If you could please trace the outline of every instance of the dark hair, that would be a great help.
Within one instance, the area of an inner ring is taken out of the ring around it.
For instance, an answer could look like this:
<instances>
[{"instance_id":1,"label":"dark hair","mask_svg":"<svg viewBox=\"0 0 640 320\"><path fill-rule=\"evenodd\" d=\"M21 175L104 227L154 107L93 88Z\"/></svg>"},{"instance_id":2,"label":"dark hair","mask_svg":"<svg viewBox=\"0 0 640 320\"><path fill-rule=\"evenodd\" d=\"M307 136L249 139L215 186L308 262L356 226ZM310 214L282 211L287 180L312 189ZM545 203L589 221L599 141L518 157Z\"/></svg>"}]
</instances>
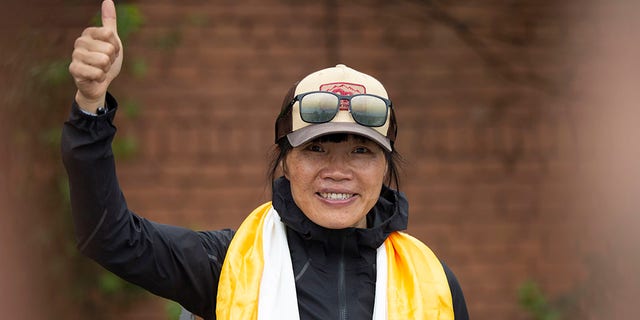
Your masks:
<instances>
[{"instance_id":1,"label":"dark hair","mask_svg":"<svg viewBox=\"0 0 640 320\"><path fill-rule=\"evenodd\" d=\"M283 137L275 144L271 153L271 157L270 166L267 174L270 182L272 182L284 173L279 171L279 166L286 156L293 148L286 137ZM401 155L394 149L390 152L383 148L388 167L387 170L387 176L384 182L386 186L391 187L394 185L397 190L399 190L399 169L403 161ZM350 134L342 134L331 134L317 138L313 141L320 142L340 142L345 141L349 138Z\"/></svg>"}]
</instances>

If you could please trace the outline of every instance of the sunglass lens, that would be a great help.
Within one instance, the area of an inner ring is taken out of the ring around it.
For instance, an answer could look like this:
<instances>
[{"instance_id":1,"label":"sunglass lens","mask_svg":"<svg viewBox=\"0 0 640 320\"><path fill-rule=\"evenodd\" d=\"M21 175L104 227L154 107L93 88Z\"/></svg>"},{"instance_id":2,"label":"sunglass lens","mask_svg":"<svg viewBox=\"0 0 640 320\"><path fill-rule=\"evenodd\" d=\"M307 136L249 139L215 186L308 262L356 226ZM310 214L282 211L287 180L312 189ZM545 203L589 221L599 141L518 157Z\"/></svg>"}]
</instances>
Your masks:
<instances>
[{"instance_id":1,"label":"sunglass lens","mask_svg":"<svg viewBox=\"0 0 640 320\"><path fill-rule=\"evenodd\" d=\"M303 121L311 123L322 123L331 121L337 112L339 101L338 97L334 95L325 93L313 93L303 96L300 100L300 114Z\"/></svg>"},{"instance_id":2,"label":"sunglass lens","mask_svg":"<svg viewBox=\"0 0 640 320\"><path fill-rule=\"evenodd\" d=\"M366 126L375 127L383 126L386 121L387 115L387 103L378 97L367 95L358 95L351 98L351 114L356 122Z\"/></svg>"}]
</instances>

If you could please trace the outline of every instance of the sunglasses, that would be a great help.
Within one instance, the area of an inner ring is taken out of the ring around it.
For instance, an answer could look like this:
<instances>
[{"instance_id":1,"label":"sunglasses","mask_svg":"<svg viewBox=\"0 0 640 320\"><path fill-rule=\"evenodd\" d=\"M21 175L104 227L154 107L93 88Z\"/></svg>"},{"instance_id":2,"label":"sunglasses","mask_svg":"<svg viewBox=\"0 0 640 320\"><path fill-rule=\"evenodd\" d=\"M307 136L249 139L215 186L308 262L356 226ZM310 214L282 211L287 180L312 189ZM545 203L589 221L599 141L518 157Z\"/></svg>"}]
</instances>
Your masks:
<instances>
[{"instance_id":1,"label":"sunglasses","mask_svg":"<svg viewBox=\"0 0 640 320\"><path fill-rule=\"evenodd\" d=\"M378 127L382 126L386 123L390 108L392 107L391 101L380 96L369 94L359 94L346 96L326 91L314 91L296 95L290 103L291 106L298 100L301 119L308 123L323 123L330 122L337 114L341 110L349 111L353 118L358 124L369 127Z\"/></svg>"}]
</instances>

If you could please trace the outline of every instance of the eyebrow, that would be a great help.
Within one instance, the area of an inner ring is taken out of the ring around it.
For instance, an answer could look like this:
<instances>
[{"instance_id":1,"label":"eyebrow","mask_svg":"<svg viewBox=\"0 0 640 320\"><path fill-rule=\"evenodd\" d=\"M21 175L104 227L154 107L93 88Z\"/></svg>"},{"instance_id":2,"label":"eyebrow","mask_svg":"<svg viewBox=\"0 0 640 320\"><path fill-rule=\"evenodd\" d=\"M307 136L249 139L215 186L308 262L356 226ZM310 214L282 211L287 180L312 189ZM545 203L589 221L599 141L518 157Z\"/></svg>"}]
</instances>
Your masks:
<instances>
[{"instance_id":1,"label":"eyebrow","mask_svg":"<svg viewBox=\"0 0 640 320\"><path fill-rule=\"evenodd\" d=\"M319 137L309 142L318 143L333 142L335 143L347 141L352 136L355 141L363 143L369 142L376 143L376 142L372 140L362 136L348 133L334 133L336 134L331 134Z\"/></svg>"}]
</instances>

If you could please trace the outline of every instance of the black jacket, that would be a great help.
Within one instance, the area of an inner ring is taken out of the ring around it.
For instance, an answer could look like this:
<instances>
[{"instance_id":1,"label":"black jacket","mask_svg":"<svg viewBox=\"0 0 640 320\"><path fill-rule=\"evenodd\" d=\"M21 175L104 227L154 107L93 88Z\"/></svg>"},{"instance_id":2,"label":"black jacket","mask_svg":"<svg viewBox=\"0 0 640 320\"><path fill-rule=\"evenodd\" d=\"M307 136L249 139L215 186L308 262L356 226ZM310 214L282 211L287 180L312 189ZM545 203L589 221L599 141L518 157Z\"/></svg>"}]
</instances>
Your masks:
<instances>
[{"instance_id":1,"label":"black jacket","mask_svg":"<svg viewBox=\"0 0 640 320\"><path fill-rule=\"evenodd\" d=\"M75 103L63 130L62 145L63 160L69 176L72 210L79 250L119 276L158 295L178 302L188 310L208 320L215 319L215 306L218 280L227 248L234 234L232 229L196 232L185 228L155 223L137 215L129 210L117 180L111 145L116 129L112 124L117 106L115 99L108 94L107 103L110 110L106 115L94 116L83 113ZM375 251L392 231L405 229L407 225L408 204L403 194L387 188L383 189L379 201L367 216L368 229L349 228L340 230L325 229L311 222L293 202L288 180L281 178L273 183L273 204L287 227L287 234L292 260L301 319L371 319L375 292L376 258ZM468 319L464 297L454 274L443 264L452 294L456 320Z\"/></svg>"}]
</instances>

